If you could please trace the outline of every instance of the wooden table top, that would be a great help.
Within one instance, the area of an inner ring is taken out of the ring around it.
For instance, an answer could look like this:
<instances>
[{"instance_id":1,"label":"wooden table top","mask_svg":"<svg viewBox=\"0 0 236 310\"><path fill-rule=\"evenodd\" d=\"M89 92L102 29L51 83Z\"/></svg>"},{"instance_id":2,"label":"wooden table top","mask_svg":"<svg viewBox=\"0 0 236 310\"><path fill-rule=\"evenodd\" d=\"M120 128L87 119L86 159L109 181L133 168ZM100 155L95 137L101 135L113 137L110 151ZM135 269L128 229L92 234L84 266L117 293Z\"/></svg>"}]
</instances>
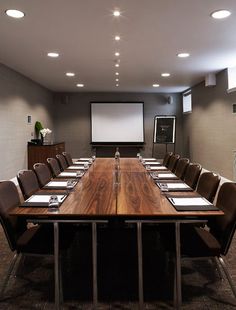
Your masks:
<instances>
[{"instance_id":1,"label":"wooden table top","mask_svg":"<svg viewBox=\"0 0 236 310\"><path fill-rule=\"evenodd\" d=\"M119 217L127 219L150 219L167 218L206 217L224 214L220 211L193 211L177 212L163 193L159 189L152 178L146 171L142 164L135 158L120 158L120 169L117 174L115 167L115 160L110 158L97 158L93 164L79 182L60 207L57 213L48 211L48 208L26 207L17 207L10 214L31 218L36 218L40 217L66 219L98 219L105 219L113 217ZM185 195L192 196L197 194L192 192L178 193L177 195ZM116 183L118 177L119 184Z\"/></svg>"}]
</instances>

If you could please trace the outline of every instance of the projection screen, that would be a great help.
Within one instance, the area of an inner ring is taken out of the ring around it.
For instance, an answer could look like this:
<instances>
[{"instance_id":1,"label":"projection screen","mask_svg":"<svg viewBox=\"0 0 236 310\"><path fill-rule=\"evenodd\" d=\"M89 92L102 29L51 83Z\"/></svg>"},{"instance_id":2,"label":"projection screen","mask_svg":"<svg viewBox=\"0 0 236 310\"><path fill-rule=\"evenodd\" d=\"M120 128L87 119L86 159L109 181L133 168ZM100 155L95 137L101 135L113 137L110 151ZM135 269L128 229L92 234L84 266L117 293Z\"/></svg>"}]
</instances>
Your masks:
<instances>
[{"instance_id":1,"label":"projection screen","mask_svg":"<svg viewBox=\"0 0 236 310\"><path fill-rule=\"evenodd\" d=\"M91 143L101 143L109 144L116 143L144 143L144 124L143 107L143 103L104 103L93 102L91 105Z\"/></svg>"}]
</instances>

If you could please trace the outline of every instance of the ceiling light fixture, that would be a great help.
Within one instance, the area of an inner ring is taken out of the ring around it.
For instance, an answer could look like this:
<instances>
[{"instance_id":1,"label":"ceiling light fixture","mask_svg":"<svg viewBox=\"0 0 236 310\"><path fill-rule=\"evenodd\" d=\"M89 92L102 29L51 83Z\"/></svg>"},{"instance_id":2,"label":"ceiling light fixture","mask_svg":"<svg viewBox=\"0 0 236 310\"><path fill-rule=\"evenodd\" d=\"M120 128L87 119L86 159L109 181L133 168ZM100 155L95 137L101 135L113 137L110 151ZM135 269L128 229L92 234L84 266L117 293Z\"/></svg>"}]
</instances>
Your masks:
<instances>
[{"instance_id":1,"label":"ceiling light fixture","mask_svg":"<svg viewBox=\"0 0 236 310\"><path fill-rule=\"evenodd\" d=\"M119 63L117 63L116 62L115 67L119 67Z\"/></svg>"},{"instance_id":2,"label":"ceiling light fixture","mask_svg":"<svg viewBox=\"0 0 236 310\"><path fill-rule=\"evenodd\" d=\"M118 85L120 84L116 84L116 87L120 86Z\"/></svg>"},{"instance_id":3,"label":"ceiling light fixture","mask_svg":"<svg viewBox=\"0 0 236 310\"><path fill-rule=\"evenodd\" d=\"M117 78L116 81L117 82L120 80Z\"/></svg>"},{"instance_id":4,"label":"ceiling light fixture","mask_svg":"<svg viewBox=\"0 0 236 310\"><path fill-rule=\"evenodd\" d=\"M231 12L227 10L223 9L215 11L210 14L212 18L213 17L215 19L223 19L229 17L231 14Z\"/></svg>"},{"instance_id":5,"label":"ceiling light fixture","mask_svg":"<svg viewBox=\"0 0 236 310\"><path fill-rule=\"evenodd\" d=\"M153 87L159 87L161 85L157 84L153 84Z\"/></svg>"},{"instance_id":6,"label":"ceiling light fixture","mask_svg":"<svg viewBox=\"0 0 236 310\"><path fill-rule=\"evenodd\" d=\"M118 56L116 57L120 56L120 53L119 52L115 52L115 56Z\"/></svg>"},{"instance_id":7,"label":"ceiling light fixture","mask_svg":"<svg viewBox=\"0 0 236 310\"><path fill-rule=\"evenodd\" d=\"M120 16L120 11L119 10L115 10L114 12L113 10L113 16L118 17Z\"/></svg>"},{"instance_id":8,"label":"ceiling light fixture","mask_svg":"<svg viewBox=\"0 0 236 310\"><path fill-rule=\"evenodd\" d=\"M118 76L119 74L119 72L117 72L114 74Z\"/></svg>"},{"instance_id":9,"label":"ceiling light fixture","mask_svg":"<svg viewBox=\"0 0 236 310\"><path fill-rule=\"evenodd\" d=\"M161 76L164 77L169 77L170 75L170 73L162 73Z\"/></svg>"},{"instance_id":10,"label":"ceiling light fixture","mask_svg":"<svg viewBox=\"0 0 236 310\"><path fill-rule=\"evenodd\" d=\"M59 53L55 52L50 52L46 55L49 57L55 58L59 57Z\"/></svg>"},{"instance_id":11,"label":"ceiling light fixture","mask_svg":"<svg viewBox=\"0 0 236 310\"><path fill-rule=\"evenodd\" d=\"M7 16L15 18L19 19L24 17L25 15L25 13L19 10L13 9L9 9L5 11L6 15L9 15Z\"/></svg>"},{"instance_id":12,"label":"ceiling light fixture","mask_svg":"<svg viewBox=\"0 0 236 310\"><path fill-rule=\"evenodd\" d=\"M78 87L84 87L84 84L79 84L81 83L75 85Z\"/></svg>"},{"instance_id":13,"label":"ceiling light fixture","mask_svg":"<svg viewBox=\"0 0 236 310\"><path fill-rule=\"evenodd\" d=\"M116 35L115 38L116 41L119 41L120 40L120 36Z\"/></svg>"},{"instance_id":14,"label":"ceiling light fixture","mask_svg":"<svg viewBox=\"0 0 236 310\"><path fill-rule=\"evenodd\" d=\"M67 71L66 76L71 77L75 76L75 73L69 72L68 73Z\"/></svg>"},{"instance_id":15,"label":"ceiling light fixture","mask_svg":"<svg viewBox=\"0 0 236 310\"><path fill-rule=\"evenodd\" d=\"M190 56L190 54L185 52L181 53L179 53L176 55L180 58L186 58Z\"/></svg>"}]
</instances>

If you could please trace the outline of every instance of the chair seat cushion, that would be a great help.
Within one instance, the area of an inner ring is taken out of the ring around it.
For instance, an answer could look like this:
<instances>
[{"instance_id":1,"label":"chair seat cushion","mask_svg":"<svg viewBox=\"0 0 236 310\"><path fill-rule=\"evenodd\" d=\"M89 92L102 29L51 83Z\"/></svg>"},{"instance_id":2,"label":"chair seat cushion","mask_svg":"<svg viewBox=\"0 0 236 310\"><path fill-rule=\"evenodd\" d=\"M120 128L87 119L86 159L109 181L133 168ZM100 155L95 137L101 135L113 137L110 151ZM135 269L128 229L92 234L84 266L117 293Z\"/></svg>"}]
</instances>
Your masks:
<instances>
[{"instance_id":1,"label":"chair seat cushion","mask_svg":"<svg viewBox=\"0 0 236 310\"><path fill-rule=\"evenodd\" d=\"M52 224L46 224L42 225L37 225L29 228L21 235L17 241L17 251L20 252L33 254L52 255L54 254L54 233ZM65 227L64 225L60 225L59 231L60 237L59 236L60 245L60 250L65 250L69 248L74 239L75 233L75 229L71 227Z\"/></svg>"},{"instance_id":2,"label":"chair seat cushion","mask_svg":"<svg viewBox=\"0 0 236 310\"><path fill-rule=\"evenodd\" d=\"M185 230L186 231L181 231L181 253L182 255L186 255L192 257L200 257L215 256L219 256L220 254L220 250L221 248L219 243L215 237L208 231L204 228L192 226Z\"/></svg>"}]
</instances>

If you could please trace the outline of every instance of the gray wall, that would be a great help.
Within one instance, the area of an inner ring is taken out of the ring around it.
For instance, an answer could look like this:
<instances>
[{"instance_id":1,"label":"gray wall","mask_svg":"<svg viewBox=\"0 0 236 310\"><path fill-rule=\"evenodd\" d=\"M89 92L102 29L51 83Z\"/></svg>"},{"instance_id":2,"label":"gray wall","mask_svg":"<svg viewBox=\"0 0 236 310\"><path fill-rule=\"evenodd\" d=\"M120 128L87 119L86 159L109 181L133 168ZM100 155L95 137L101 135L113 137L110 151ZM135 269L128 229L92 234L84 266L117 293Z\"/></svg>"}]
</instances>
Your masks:
<instances>
[{"instance_id":1,"label":"gray wall","mask_svg":"<svg viewBox=\"0 0 236 310\"><path fill-rule=\"evenodd\" d=\"M192 96L193 110L191 114L186 114L183 118L184 140L184 149L185 155L190 157L192 161L199 162L205 168L221 174L221 175L230 179L234 179L233 166L233 150L236 150L236 114L232 114L232 103L236 103L236 93L227 94L227 71L225 70L217 74L217 82L216 86L210 87L205 87L204 82L192 88Z\"/></svg>"},{"instance_id":2,"label":"gray wall","mask_svg":"<svg viewBox=\"0 0 236 310\"><path fill-rule=\"evenodd\" d=\"M1 151L0 170L0 179L10 179L16 176L16 173L21 169L27 169L27 141L33 138L32 133L34 136L34 125L36 120L41 121L44 127L48 127L53 130L52 112L53 106L53 98L52 93L18 73L1 64L0 65L0 146ZM32 115L32 124L28 126L27 121L27 115Z\"/></svg>"},{"instance_id":3,"label":"gray wall","mask_svg":"<svg viewBox=\"0 0 236 310\"><path fill-rule=\"evenodd\" d=\"M177 115L177 137L176 152L182 153L182 111L181 98L179 94L172 94L174 100L173 104L168 104L166 98L168 94L142 93L75 93L65 95L61 94L57 94L55 117L55 122L56 138L66 142L66 150L71 153L73 157L83 156L87 156L91 155L91 148L90 143L91 139L90 124L90 101L110 102L133 101L144 102L144 115L145 137L145 147L142 153L145 156L151 156L152 149L154 118L155 115ZM159 157L163 156L166 148L156 145L155 150L156 156ZM170 145L170 150L173 148Z\"/></svg>"}]
</instances>

